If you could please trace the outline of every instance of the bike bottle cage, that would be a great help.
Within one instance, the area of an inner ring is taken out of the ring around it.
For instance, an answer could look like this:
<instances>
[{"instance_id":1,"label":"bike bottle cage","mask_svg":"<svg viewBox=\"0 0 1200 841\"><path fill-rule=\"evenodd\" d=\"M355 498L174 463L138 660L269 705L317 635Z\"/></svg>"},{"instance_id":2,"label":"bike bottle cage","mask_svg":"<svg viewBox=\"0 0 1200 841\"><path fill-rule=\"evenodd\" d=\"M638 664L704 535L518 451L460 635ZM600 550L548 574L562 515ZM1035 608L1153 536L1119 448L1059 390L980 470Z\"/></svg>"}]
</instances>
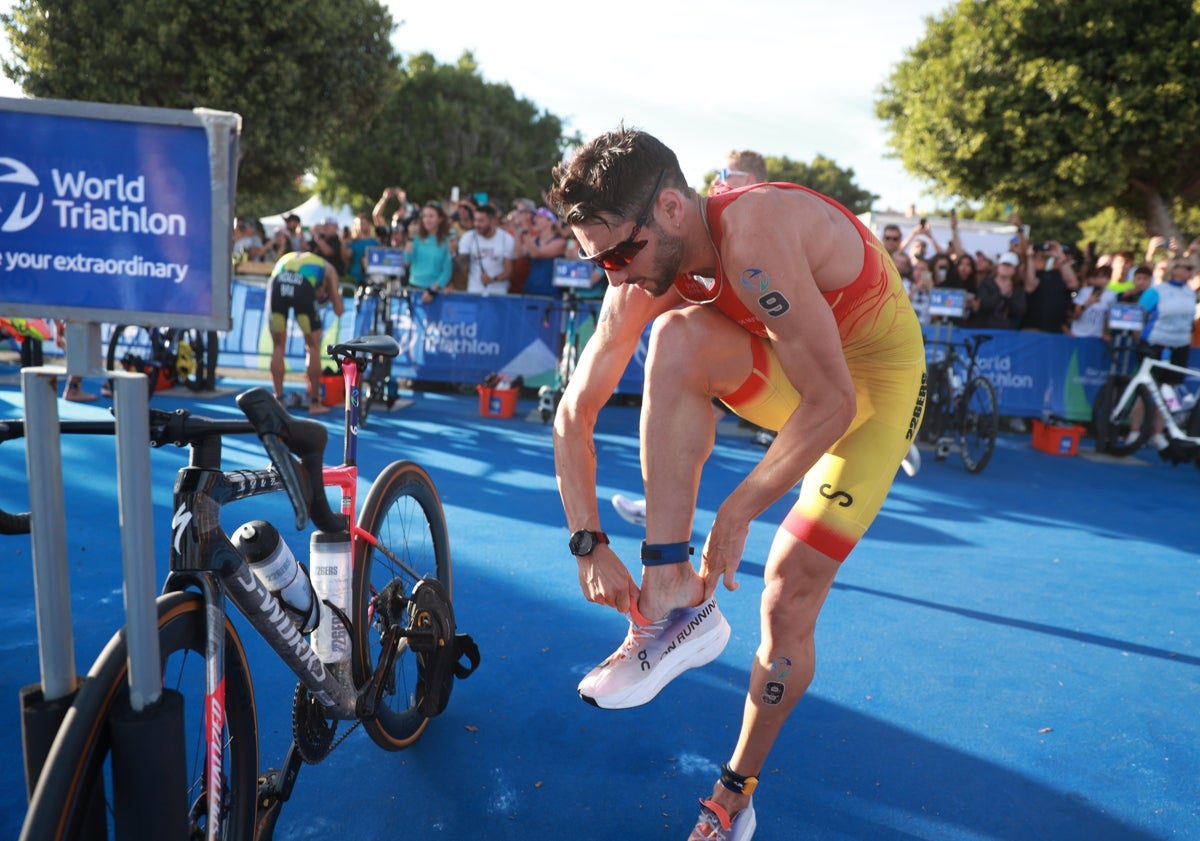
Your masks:
<instances>
[{"instance_id":1,"label":"bike bottle cage","mask_svg":"<svg viewBox=\"0 0 1200 841\"><path fill-rule=\"evenodd\" d=\"M324 491L323 461L328 432L322 422L290 416L268 389L258 387L239 394L236 401L256 431L281 478L296 513L296 529L303 529L309 519L321 530L334 532L347 530L347 521L344 515L332 511ZM299 460L299 465L292 457L293 453Z\"/></svg>"}]
</instances>

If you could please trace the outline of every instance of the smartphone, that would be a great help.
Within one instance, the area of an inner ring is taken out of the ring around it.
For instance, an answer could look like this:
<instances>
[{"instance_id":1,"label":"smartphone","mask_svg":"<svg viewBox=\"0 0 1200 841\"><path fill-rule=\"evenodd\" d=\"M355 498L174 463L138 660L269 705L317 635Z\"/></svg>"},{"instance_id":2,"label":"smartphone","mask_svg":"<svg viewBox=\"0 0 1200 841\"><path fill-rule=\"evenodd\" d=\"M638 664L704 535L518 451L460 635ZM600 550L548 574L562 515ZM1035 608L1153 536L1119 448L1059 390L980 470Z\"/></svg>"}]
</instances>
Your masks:
<instances>
[{"instance_id":1,"label":"smartphone","mask_svg":"<svg viewBox=\"0 0 1200 841\"><path fill-rule=\"evenodd\" d=\"M451 189L450 200L452 204L457 204L459 200L460 196L460 188L457 186L453 186Z\"/></svg>"}]
</instances>

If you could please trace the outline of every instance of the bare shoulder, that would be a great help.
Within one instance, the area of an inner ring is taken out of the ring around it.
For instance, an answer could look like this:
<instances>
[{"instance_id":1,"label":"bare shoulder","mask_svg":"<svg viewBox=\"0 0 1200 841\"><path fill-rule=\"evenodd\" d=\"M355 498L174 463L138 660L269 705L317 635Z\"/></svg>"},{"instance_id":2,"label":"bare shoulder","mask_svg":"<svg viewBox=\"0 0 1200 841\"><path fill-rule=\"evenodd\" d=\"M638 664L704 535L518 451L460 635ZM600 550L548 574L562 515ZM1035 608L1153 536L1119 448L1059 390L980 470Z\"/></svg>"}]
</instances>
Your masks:
<instances>
[{"instance_id":1,"label":"bare shoulder","mask_svg":"<svg viewBox=\"0 0 1200 841\"><path fill-rule=\"evenodd\" d=\"M790 267L812 276L819 288L828 291L846 285L857 277L863 265L864 243L856 226L840 208L814 193L765 185L746 192L727 207L721 217L722 255L739 263L773 265L777 272Z\"/></svg>"}]
</instances>

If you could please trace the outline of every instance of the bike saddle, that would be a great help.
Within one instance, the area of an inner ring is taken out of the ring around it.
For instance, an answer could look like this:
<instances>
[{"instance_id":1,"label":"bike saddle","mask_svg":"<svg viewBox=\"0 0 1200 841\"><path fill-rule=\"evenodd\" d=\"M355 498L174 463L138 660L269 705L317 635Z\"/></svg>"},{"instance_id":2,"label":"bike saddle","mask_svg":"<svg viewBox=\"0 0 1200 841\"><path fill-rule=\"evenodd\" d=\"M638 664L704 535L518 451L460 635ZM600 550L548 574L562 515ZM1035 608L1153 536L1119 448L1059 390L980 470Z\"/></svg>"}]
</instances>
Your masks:
<instances>
[{"instance_id":1,"label":"bike saddle","mask_svg":"<svg viewBox=\"0 0 1200 841\"><path fill-rule=\"evenodd\" d=\"M399 344L390 336L378 334L360 336L343 343L332 346L327 349L331 356L354 355L358 354L379 355L390 357L396 357L399 352Z\"/></svg>"}]
</instances>

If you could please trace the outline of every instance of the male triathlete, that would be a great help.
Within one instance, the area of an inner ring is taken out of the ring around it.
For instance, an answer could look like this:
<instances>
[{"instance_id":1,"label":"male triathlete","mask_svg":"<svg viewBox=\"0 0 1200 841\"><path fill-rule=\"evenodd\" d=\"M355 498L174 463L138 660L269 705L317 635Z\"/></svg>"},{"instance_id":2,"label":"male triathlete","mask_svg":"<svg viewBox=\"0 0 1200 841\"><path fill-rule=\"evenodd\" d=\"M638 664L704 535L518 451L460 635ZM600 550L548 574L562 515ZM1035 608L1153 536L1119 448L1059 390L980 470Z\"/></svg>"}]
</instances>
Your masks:
<instances>
[{"instance_id":1,"label":"male triathlete","mask_svg":"<svg viewBox=\"0 0 1200 841\"><path fill-rule=\"evenodd\" d=\"M756 823L750 795L784 721L813 678L815 621L839 568L875 516L921 419L924 358L920 329L894 265L877 239L847 209L810 190L790 184L754 185L703 199L688 187L674 153L649 134L621 127L588 143L557 168L550 198L592 261L607 271L610 283L597 326L556 413L554 436L557 476L585 597L631 615L630 631L621 647L583 679L578 690L584 699L606 709L646 704L673 676L718 657L730 632L712 597L719 581L732 591L751 521L803 479L799 498L776 534L765 564L761 643L753 663L740 736L691 837L748 840ZM641 589L602 533L596 493L595 421L633 354L645 325L656 318L645 373L641 429L642 461L648 506ZM698 575L688 557L701 468L714 443L713 395L753 423L779 432L761 461L722 503L703 547Z\"/></svg>"},{"instance_id":2,"label":"male triathlete","mask_svg":"<svg viewBox=\"0 0 1200 841\"><path fill-rule=\"evenodd\" d=\"M275 396L282 402L284 398L285 348L288 313L294 312L297 324L304 336L309 405L309 413L314 414L329 412L329 407L320 403L321 351L322 325L317 305L329 300L337 316L341 316L344 310L337 272L331 264L315 253L290 252L280 257L273 268L268 282L267 297L272 353L270 367Z\"/></svg>"}]
</instances>

